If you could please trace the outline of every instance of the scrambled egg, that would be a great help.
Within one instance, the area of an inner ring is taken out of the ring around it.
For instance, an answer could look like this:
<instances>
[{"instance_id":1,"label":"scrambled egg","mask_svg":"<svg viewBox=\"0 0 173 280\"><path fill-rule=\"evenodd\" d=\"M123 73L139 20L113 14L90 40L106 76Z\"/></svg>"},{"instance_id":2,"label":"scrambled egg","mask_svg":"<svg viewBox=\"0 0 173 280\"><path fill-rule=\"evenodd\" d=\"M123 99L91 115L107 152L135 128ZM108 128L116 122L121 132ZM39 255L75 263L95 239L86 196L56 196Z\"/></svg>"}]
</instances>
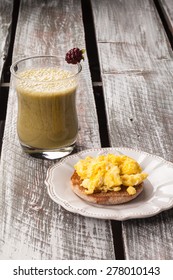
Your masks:
<instances>
[{"instance_id":1,"label":"scrambled egg","mask_svg":"<svg viewBox=\"0 0 173 280\"><path fill-rule=\"evenodd\" d=\"M147 178L147 174L142 172L140 165L133 159L124 155L120 155L108 154L106 155L101 155L95 158L89 156L77 162L78 163L74 166L77 173L82 180L82 185L85 189L85 194L90 194L98 192L119 191L121 190L121 185L127 186L127 191L129 195L133 195L137 192L134 186L139 184Z\"/></svg>"}]
</instances>

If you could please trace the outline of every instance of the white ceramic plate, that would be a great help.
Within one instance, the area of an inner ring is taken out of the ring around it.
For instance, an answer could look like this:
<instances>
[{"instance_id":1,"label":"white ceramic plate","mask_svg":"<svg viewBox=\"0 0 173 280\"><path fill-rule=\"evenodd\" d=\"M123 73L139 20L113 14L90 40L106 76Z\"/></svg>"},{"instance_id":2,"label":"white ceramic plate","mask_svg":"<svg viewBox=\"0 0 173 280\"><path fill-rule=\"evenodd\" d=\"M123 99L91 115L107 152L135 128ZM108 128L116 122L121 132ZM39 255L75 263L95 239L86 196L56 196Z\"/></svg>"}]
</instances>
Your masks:
<instances>
[{"instance_id":1,"label":"white ceramic plate","mask_svg":"<svg viewBox=\"0 0 173 280\"><path fill-rule=\"evenodd\" d=\"M47 186L48 193L52 200L64 207L67 210L71 212L80 214L84 216L102 219L123 220L138 218L144 218L149 217L173 207L173 164L157 156L151 155L145 152L140 151L128 148L103 148L101 149L92 149L83 151L65 158L48 169L47 176L45 182ZM74 164L81 159L82 159L89 155L95 157L102 154L108 154L106 153L120 154L124 154L135 159L141 166L144 172L146 172L149 176L144 182L144 191L135 199L130 202L119 205L111 206L100 206L91 204L86 202L73 193L70 186L70 179L74 171Z\"/></svg>"}]
</instances>

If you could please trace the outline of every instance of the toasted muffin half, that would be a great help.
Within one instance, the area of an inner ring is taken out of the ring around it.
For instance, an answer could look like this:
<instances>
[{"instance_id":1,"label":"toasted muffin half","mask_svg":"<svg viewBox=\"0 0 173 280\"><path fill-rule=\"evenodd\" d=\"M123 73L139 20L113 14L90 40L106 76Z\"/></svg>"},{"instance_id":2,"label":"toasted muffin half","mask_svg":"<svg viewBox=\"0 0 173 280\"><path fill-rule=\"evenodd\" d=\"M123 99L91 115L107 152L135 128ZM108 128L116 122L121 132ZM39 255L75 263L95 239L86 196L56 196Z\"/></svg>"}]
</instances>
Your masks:
<instances>
[{"instance_id":1,"label":"toasted muffin half","mask_svg":"<svg viewBox=\"0 0 173 280\"><path fill-rule=\"evenodd\" d=\"M134 195L129 195L127 191L126 192L127 187L125 186L121 186L121 190L119 191L97 192L99 193L87 194L85 192L85 188L81 185L82 181L80 177L77 173L75 170L71 178L71 187L74 193L84 200L89 202L91 203L107 205L115 205L125 203L130 201L136 198L143 190L143 183L140 184L135 186L136 192Z\"/></svg>"}]
</instances>

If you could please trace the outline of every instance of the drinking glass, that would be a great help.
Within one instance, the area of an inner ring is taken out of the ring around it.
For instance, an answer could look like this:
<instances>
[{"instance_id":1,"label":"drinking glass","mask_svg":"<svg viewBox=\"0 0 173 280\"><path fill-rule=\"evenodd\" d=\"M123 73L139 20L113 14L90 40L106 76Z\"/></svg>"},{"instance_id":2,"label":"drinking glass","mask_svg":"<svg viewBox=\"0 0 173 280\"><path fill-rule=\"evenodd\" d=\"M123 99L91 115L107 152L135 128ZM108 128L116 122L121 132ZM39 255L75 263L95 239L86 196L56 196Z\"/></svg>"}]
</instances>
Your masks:
<instances>
[{"instance_id":1,"label":"drinking glass","mask_svg":"<svg viewBox=\"0 0 173 280\"><path fill-rule=\"evenodd\" d=\"M71 153L74 147L77 138L78 130L78 123L76 107L76 95L79 79L79 73L81 72L82 68L80 63L74 65L66 63L65 59L57 56L35 56L22 59L12 64L10 69L12 74L13 82L17 95L18 104L17 125L17 130L20 143L24 151L32 156L40 158L53 159L61 158Z\"/></svg>"}]
</instances>

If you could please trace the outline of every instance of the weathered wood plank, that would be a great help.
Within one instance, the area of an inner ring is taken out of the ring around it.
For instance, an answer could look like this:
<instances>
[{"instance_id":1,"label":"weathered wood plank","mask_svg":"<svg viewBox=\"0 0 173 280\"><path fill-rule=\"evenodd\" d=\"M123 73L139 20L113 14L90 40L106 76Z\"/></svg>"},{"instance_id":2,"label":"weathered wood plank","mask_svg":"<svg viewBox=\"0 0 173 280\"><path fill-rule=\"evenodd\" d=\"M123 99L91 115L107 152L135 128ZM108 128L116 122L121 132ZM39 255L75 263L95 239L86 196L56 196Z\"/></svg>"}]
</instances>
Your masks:
<instances>
[{"instance_id":1,"label":"weathered wood plank","mask_svg":"<svg viewBox=\"0 0 173 280\"><path fill-rule=\"evenodd\" d=\"M111 145L114 146L126 146L143 150L160 156L172 162L173 154L173 149L172 145L173 133L172 129L173 121L173 81L172 79L173 61L167 69L159 70L152 74L131 76L127 74L119 75L103 75L103 81L105 92L105 101L107 109L107 114ZM138 220L123 222L123 235L125 247L125 255L127 259L173 259L173 238L172 234L173 222L173 209L149 219Z\"/></svg>"},{"instance_id":2,"label":"weathered wood plank","mask_svg":"<svg viewBox=\"0 0 173 280\"><path fill-rule=\"evenodd\" d=\"M163 156L168 160L172 161L173 150L171 136L173 132L172 130L173 120L173 113L172 109L173 103L173 99L172 95L173 91L172 87L173 83L172 79L173 61L162 64L162 68L147 74L130 75L126 74L120 75L103 75L103 83L105 90L105 100L108 118L109 129L111 136L111 142L113 146L118 145L118 146L125 145L143 150Z\"/></svg>"},{"instance_id":3,"label":"weathered wood plank","mask_svg":"<svg viewBox=\"0 0 173 280\"><path fill-rule=\"evenodd\" d=\"M11 28L12 18L13 2L9 0L0 0L0 84L1 86L2 77L2 73L5 62L9 47L10 42ZM0 113L0 153L1 155L1 150L2 140L4 128L4 118L3 114L5 110L3 106L5 106L4 101L3 93L1 89L0 92L0 103L1 101L0 108L1 112Z\"/></svg>"},{"instance_id":4,"label":"weathered wood plank","mask_svg":"<svg viewBox=\"0 0 173 280\"><path fill-rule=\"evenodd\" d=\"M95 27L101 64L101 69L102 73L124 73L128 71L133 72L138 72L147 71L152 69L152 62L156 60L170 59L172 56L172 51L168 40L157 12L152 0L142 1L144 0L133 0L113 1L115 0L105 1L91 1L93 7Z\"/></svg>"},{"instance_id":5,"label":"weathered wood plank","mask_svg":"<svg viewBox=\"0 0 173 280\"><path fill-rule=\"evenodd\" d=\"M173 1L171 0L158 0L158 1L160 4L161 8L163 12L168 25L170 30L172 34L173 37Z\"/></svg>"},{"instance_id":6,"label":"weathered wood plank","mask_svg":"<svg viewBox=\"0 0 173 280\"><path fill-rule=\"evenodd\" d=\"M0 0L0 76L1 78L3 66L7 55L10 41L10 30L12 19L12 13L13 5L13 1L7 0Z\"/></svg>"},{"instance_id":7,"label":"weathered wood plank","mask_svg":"<svg viewBox=\"0 0 173 280\"><path fill-rule=\"evenodd\" d=\"M173 149L172 145L173 133L172 129L173 121L173 81L172 77L173 63L173 54L154 5L152 1L133 0L131 1L114 1L92 0L92 6L96 31L96 36L100 62L102 78L110 141L112 146L125 146L139 149L162 156L166 159L172 161L173 155ZM130 259L173 259L173 238L172 234L173 220L173 210L169 210L151 218L126 221L122 223L125 254L125 258Z\"/></svg>"},{"instance_id":8,"label":"weathered wood plank","mask_svg":"<svg viewBox=\"0 0 173 280\"><path fill-rule=\"evenodd\" d=\"M16 133L16 125L17 103L16 97L13 89L10 90L5 131L3 148L2 149L2 162L0 178L1 182L0 201L0 223L2 224L0 242L0 258L11 259L115 259L112 237L111 226L109 221L86 218L79 215L73 214L68 212L50 200L44 184L47 168L52 164L48 161L44 160L34 159L21 152ZM64 57L66 51L75 46L85 48L85 43L82 19L81 5L79 0L54 1L24 0L21 3L14 48L13 61L25 56L29 56L39 54L55 54L59 53ZM77 150L100 146L100 143L97 120L88 62L86 56L81 76L81 83L77 99L80 130L77 145Z\"/></svg>"}]
</instances>

